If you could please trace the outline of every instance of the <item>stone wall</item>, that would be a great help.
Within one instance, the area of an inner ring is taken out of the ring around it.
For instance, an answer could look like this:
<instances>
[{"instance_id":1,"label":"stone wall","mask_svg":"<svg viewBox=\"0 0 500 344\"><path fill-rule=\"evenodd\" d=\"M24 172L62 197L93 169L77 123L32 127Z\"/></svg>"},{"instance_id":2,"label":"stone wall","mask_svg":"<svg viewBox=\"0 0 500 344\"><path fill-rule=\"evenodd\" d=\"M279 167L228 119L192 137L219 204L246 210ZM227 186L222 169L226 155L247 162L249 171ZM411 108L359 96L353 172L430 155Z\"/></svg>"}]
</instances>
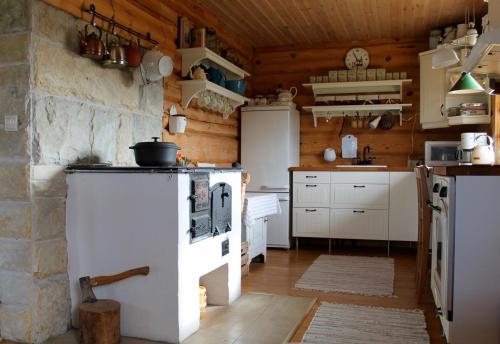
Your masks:
<instances>
[{"instance_id":1,"label":"stone wall","mask_svg":"<svg viewBox=\"0 0 500 344\"><path fill-rule=\"evenodd\" d=\"M65 236L65 200L66 190L64 166L74 163L109 162L121 165L134 165L133 153L127 148L139 141L149 140L153 136L160 136L162 129L163 101L163 87L161 83L147 86L140 86L130 72L104 69L94 61L80 57L78 53L78 30L82 30L86 23L36 0L0 0L0 80L0 102L3 114L17 114L19 118L19 132L7 132L0 128L0 302L0 336L7 339L37 343L67 330L70 322L67 270L67 252Z\"/></svg>"}]
</instances>

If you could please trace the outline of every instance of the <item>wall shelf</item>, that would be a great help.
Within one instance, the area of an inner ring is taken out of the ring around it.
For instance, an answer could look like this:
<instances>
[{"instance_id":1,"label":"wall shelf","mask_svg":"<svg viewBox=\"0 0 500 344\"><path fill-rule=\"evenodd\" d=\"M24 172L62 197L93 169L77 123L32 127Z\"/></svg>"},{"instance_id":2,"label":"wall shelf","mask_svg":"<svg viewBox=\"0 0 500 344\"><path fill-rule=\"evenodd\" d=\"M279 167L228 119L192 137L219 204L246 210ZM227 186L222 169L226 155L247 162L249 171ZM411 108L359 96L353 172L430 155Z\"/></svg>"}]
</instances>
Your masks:
<instances>
[{"instance_id":1,"label":"wall shelf","mask_svg":"<svg viewBox=\"0 0 500 344\"><path fill-rule=\"evenodd\" d=\"M405 79L401 80L388 80L366 81L337 82L325 83L309 83L303 84L303 86L312 88L315 97L319 95L359 94L366 93L402 93L402 85L406 83L411 83L412 79Z\"/></svg>"},{"instance_id":2,"label":"wall shelf","mask_svg":"<svg viewBox=\"0 0 500 344\"><path fill-rule=\"evenodd\" d=\"M241 68L235 65L209 49L204 47L197 48L178 49L177 52L181 55L182 59L181 73L182 77L188 77L190 71L192 67L199 64L203 61L205 65L212 66L223 71L227 80L236 80L243 79L250 74Z\"/></svg>"},{"instance_id":3,"label":"wall shelf","mask_svg":"<svg viewBox=\"0 0 500 344\"><path fill-rule=\"evenodd\" d=\"M401 101L403 98L403 84L412 82L412 79L402 79L400 80L353 81L348 82L312 83L303 84L304 87L311 87L314 94L315 102L320 102L336 100L348 100L342 98L352 97L352 100L360 100L361 98L374 97L380 100L389 96L393 99L397 99ZM389 104L376 104L346 105L304 106L303 109L307 111L311 111L313 115L314 127L317 127L317 119L321 117L329 119L333 117L341 117L358 111L359 115L366 116L371 112L398 111L400 119L400 125L402 125L402 114L403 108L411 107L413 104L391 103Z\"/></svg>"},{"instance_id":4,"label":"wall shelf","mask_svg":"<svg viewBox=\"0 0 500 344\"><path fill-rule=\"evenodd\" d=\"M249 99L218 85L207 80L182 80L176 82L182 87L182 93L181 104L183 108L187 108L192 99L197 97L200 92L207 90L213 92L222 96L226 98L230 102L233 107L237 107L245 103Z\"/></svg>"},{"instance_id":5,"label":"wall shelf","mask_svg":"<svg viewBox=\"0 0 500 344\"><path fill-rule=\"evenodd\" d=\"M363 105L344 105L322 106L303 106L302 108L307 111L311 111L313 115L314 127L317 127L317 119L323 117L329 119L335 117L343 117L349 113L360 112L359 115L362 116L367 116L369 112L376 112L391 111L391 110L399 112L400 121L400 125L402 125L402 114L403 108L411 107L413 104L367 104Z\"/></svg>"}]
</instances>

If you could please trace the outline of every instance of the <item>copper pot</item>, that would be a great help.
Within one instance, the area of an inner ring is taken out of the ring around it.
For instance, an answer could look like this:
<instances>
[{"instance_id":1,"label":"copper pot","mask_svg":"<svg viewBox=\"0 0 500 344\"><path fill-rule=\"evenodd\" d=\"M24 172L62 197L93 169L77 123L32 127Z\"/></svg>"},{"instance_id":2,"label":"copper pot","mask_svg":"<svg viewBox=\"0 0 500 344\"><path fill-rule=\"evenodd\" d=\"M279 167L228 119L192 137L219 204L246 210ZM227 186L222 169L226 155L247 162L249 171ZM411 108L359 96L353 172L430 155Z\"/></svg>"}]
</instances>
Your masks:
<instances>
[{"instance_id":1,"label":"copper pot","mask_svg":"<svg viewBox=\"0 0 500 344\"><path fill-rule=\"evenodd\" d=\"M79 31L80 37L80 43L81 55L89 58L99 60L103 57L105 49L104 44L101 39L102 35L102 30L98 27L99 33L99 37L94 31L90 34L87 33L87 29L88 23L85 27L84 32Z\"/></svg>"},{"instance_id":2,"label":"copper pot","mask_svg":"<svg viewBox=\"0 0 500 344\"><path fill-rule=\"evenodd\" d=\"M129 67L133 67L134 68L139 66L141 62L142 58L142 56L140 48L137 40L137 43L130 41L130 43L124 47L125 54L127 62Z\"/></svg>"}]
</instances>

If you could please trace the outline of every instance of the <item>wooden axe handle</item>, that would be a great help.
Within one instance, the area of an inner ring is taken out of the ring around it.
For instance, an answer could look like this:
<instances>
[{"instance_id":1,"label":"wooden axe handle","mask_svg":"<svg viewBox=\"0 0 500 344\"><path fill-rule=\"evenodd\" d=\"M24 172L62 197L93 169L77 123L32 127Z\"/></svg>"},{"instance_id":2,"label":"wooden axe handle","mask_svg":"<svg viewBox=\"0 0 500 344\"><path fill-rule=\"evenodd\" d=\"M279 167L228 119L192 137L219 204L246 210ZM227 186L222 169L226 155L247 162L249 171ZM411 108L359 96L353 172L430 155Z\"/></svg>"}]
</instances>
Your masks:
<instances>
[{"instance_id":1,"label":"wooden axe handle","mask_svg":"<svg viewBox=\"0 0 500 344\"><path fill-rule=\"evenodd\" d=\"M121 273L113 275L107 276L97 276L90 279L90 283L93 288L97 286L110 284L136 275L148 275L149 271L149 266L145 266L143 267L137 268L125 271Z\"/></svg>"}]
</instances>

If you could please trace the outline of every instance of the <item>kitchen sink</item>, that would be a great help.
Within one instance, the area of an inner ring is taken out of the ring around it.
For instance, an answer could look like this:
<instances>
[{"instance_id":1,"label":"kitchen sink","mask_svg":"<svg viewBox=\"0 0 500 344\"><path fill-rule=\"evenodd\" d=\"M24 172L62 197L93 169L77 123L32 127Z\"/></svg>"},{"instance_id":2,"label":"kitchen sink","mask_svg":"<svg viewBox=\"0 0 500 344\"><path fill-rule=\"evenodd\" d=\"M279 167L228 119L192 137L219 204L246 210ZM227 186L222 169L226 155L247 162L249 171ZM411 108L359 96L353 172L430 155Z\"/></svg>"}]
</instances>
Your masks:
<instances>
[{"instance_id":1,"label":"kitchen sink","mask_svg":"<svg viewBox=\"0 0 500 344\"><path fill-rule=\"evenodd\" d=\"M387 165L337 165L334 167L343 168L386 168L389 166Z\"/></svg>"}]
</instances>

